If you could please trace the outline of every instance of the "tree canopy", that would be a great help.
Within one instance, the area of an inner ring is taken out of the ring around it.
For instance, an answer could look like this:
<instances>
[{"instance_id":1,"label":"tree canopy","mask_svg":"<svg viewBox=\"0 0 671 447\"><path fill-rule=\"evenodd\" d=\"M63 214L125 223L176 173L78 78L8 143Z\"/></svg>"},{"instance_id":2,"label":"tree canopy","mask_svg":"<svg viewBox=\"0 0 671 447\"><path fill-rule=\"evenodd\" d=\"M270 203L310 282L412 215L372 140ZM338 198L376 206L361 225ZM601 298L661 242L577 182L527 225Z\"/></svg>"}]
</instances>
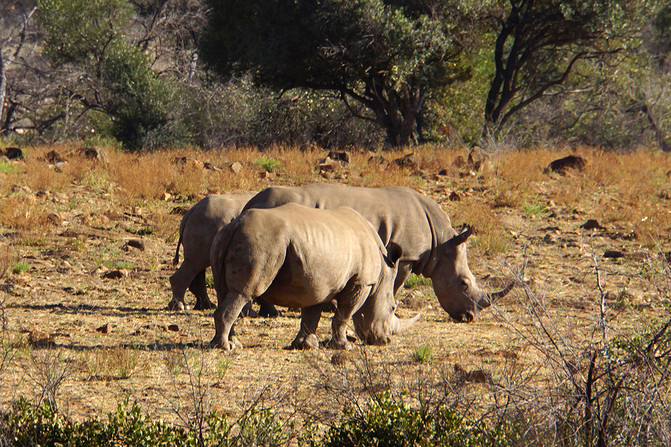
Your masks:
<instances>
[{"instance_id":1,"label":"tree canopy","mask_svg":"<svg viewBox=\"0 0 671 447\"><path fill-rule=\"evenodd\" d=\"M329 91L339 96L356 116L373 121L385 129L388 142L393 145L406 145L421 138L417 124L429 89L439 88L468 75L468 69L459 63L464 47L458 37L468 32L470 10L457 0L437 2L419 0L401 1L363 0L344 1L266 0L208 0L210 14L207 27L201 38L201 53L206 65L224 78L251 71L257 83L284 90L299 87Z\"/></svg>"}]
</instances>

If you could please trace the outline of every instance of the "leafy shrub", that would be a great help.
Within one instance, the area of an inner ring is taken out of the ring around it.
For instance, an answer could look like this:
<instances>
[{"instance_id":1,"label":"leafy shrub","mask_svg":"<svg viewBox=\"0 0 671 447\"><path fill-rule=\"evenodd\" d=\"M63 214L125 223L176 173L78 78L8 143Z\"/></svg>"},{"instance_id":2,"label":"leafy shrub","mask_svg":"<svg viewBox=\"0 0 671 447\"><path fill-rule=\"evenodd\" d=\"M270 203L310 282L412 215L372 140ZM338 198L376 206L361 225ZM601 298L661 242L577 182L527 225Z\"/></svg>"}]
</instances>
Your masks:
<instances>
[{"instance_id":1,"label":"leafy shrub","mask_svg":"<svg viewBox=\"0 0 671 447\"><path fill-rule=\"evenodd\" d=\"M397 400L387 391L374 397L364 409L359 413L352 409L346 409L343 422L329 429L320 445L344 447L365 446L489 446L508 445L505 434L497 431L484 431L463 417L455 410L443 405L434 408L424 407L417 409L411 408L402 398Z\"/></svg>"},{"instance_id":2,"label":"leafy shrub","mask_svg":"<svg viewBox=\"0 0 671 447\"><path fill-rule=\"evenodd\" d=\"M81 422L76 422L56 411L55 407L47 403L37 407L31 404L24 398L20 398L8 411L0 413L0 445L10 445L25 446L42 445L53 446L57 445L85 447L113 446L117 447L132 446L253 446L267 446L289 445L290 432L275 416L271 410L251 410L237 422L239 429L232 435L232 427L225 416L215 412L207 413L204 417L205 425L199 430L191 430L169 424L143 413L137 402L131 405L127 401L118 405L117 410L107 415L107 420L94 418Z\"/></svg>"},{"instance_id":3,"label":"leafy shrub","mask_svg":"<svg viewBox=\"0 0 671 447\"><path fill-rule=\"evenodd\" d=\"M275 172L283 168L282 163L278 160L268 157L264 156L257 160L254 164L255 167L260 168L268 172Z\"/></svg>"}]
</instances>

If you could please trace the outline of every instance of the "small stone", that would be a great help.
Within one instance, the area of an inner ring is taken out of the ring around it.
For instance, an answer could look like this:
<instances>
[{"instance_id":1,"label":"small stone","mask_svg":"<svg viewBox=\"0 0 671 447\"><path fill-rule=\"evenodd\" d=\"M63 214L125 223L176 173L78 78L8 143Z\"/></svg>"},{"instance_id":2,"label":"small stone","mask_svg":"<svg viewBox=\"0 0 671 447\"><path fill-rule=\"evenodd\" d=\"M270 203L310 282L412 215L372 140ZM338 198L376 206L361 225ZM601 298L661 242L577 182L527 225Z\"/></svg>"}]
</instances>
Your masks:
<instances>
[{"instance_id":1,"label":"small stone","mask_svg":"<svg viewBox=\"0 0 671 447\"><path fill-rule=\"evenodd\" d=\"M105 334L109 333L110 329L110 327L109 323L107 323L103 325L95 329L97 330L95 331Z\"/></svg>"},{"instance_id":2,"label":"small stone","mask_svg":"<svg viewBox=\"0 0 671 447\"><path fill-rule=\"evenodd\" d=\"M242 164L239 162L233 162L229 167L231 171L235 174L239 174L242 172L243 168Z\"/></svg>"},{"instance_id":3,"label":"small stone","mask_svg":"<svg viewBox=\"0 0 671 447\"><path fill-rule=\"evenodd\" d=\"M606 258L616 259L625 257L625 255L623 252L614 250L608 250L604 253L603 257Z\"/></svg>"},{"instance_id":4,"label":"small stone","mask_svg":"<svg viewBox=\"0 0 671 447\"><path fill-rule=\"evenodd\" d=\"M600 225L598 221L595 219L589 219L579 227L581 228L589 230L594 229L605 229L604 227Z\"/></svg>"},{"instance_id":5,"label":"small stone","mask_svg":"<svg viewBox=\"0 0 671 447\"><path fill-rule=\"evenodd\" d=\"M123 278L128 276L129 274L128 270L126 269L121 269L119 270L112 270L107 272L102 275L103 278L108 279L114 279L114 280Z\"/></svg>"},{"instance_id":6,"label":"small stone","mask_svg":"<svg viewBox=\"0 0 671 447\"><path fill-rule=\"evenodd\" d=\"M171 324L167 326L168 330L174 332L179 332L180 330L179 326L176 324Z\"/></svg>"},{"instance_id":7,"label":"small stone","mask_svg":"<svg viewBox=\"0 0 671 447\"><path fill-rule=\"evenodd\" d=\"M132 239L128 241L124 244L128 247L132 247L141 250L139 251L143 251L145 250L145 246L143 242L137 239Z\"/></svg>"}]
</instances>

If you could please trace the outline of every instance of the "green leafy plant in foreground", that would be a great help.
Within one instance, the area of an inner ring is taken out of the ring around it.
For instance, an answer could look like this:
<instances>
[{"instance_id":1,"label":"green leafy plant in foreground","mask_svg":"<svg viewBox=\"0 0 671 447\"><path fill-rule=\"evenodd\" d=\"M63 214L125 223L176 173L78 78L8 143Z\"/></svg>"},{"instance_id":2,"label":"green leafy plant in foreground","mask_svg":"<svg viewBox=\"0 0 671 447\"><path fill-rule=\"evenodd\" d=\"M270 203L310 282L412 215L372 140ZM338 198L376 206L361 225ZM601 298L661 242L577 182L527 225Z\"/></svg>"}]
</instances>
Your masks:
<instances>
[{"instance_id":1,"label":"green leafy plant in foreground","mask_svg":"<svg viewBox=\"0 0 671 447\"><path fill-rule=\"evenodd\" d=\"M505 433L498 431L485 431L463 417L455 410L443 405L434 408L424 407L416 409L409 406L402 398L396 399L387 391L375 396L363 410L358 412L350 408L345 410L344 417L340 424L333 427L326 433L322 442L311 446L337 447L374 446L503 446L512 444Z\"/></svg>"}]
</instances>

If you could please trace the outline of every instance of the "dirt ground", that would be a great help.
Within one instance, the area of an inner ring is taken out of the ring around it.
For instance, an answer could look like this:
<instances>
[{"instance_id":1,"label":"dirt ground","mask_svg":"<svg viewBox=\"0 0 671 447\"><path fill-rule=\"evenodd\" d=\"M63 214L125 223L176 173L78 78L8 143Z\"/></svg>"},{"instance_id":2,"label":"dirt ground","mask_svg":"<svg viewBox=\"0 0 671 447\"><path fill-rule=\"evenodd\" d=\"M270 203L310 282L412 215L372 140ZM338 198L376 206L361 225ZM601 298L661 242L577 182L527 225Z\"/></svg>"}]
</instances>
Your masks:
<instances>
[{"instance_id":1,"label":"dirt ground","mask_svg":"<svg viewBox=\"0 0 671 447\"><path fill-rule=\"evenodd\" d=\"M175 269L172 263L181 213L208 192L192 195L167 194L155 199L127 200L117 191L98 190L91 182L65 181L56 188L37 188L21 180L21 171L11 177L6 173L1 197L2 208L28 203L27 213L40 214L51 223L41 232L24 231L6 216L0 223L0 247L9 269L0 280L3 362L0 371L0 403L5 406L22 395L35 402L54 398L60 409L78 420L112 411L126 398L157 417L182 423L200 409L214 409L235 415L256 404L272 406L288 414L299 413L328 421L339 416L342 406L386 388L411 390L414 396L435 393L468 381L462 392L472 396L512 381L515 374L531 374L546 358L539 347L540 320L567 349L598 339L603 309L609 335L634 336L654 322L669 319L671 231L658 227L648 239L635 234L647 213L628 201L623 182L611 187L589 178L590 172L572 172L566 176L541 172L552 153L528 154L539 159L534 174L506 184L482 178L485 174L455 170L442 174L430 162L423 173L401 171L402 176L423 175L413 186L438 201L458 225L472 217L476 227L487 228L489 215L498 229L489 229L490 244L498 241L506 247L489 249L484 236L469 240L469 266L482 285L494 290L510 279L518 285L509 296L468 324L455 323L441 310L429 284L401 289L399 315L406 318L421 310L421 320L406 333L396 335L389 346L361 346L343 354L332 350L286 351L299 326L299 312L285 309L279 318L240 318L236 330L245 348L226 352L206 347L215 332L211 311L169 311L170 289L168 279ZM655 186L659 197L640 206L658 206L655 216L671 213L669 160L662 160ZM287 173L252 184L254 190L272 183L306 183L310 178L294 182ZM501 194L513 196L522 185L534 199L507 203ZM329 338L330 315L324 315L318 332L321 340ZM604 205L622 204L619 219L605 214ZM312 181L351 181L313 173ZM419 348L430 349L431 359L417 360ZM484 206L484 215L469 213L477 206ZM584 228L591 218L597 221L597 228ZM585 155L590 163L598 162L591 152ZM192 305L195 297L187 292L186 301ZM503 160L495 169L509 169ZM562 195L572 193L571 203Z\"/></svg>"}]
</instances>

